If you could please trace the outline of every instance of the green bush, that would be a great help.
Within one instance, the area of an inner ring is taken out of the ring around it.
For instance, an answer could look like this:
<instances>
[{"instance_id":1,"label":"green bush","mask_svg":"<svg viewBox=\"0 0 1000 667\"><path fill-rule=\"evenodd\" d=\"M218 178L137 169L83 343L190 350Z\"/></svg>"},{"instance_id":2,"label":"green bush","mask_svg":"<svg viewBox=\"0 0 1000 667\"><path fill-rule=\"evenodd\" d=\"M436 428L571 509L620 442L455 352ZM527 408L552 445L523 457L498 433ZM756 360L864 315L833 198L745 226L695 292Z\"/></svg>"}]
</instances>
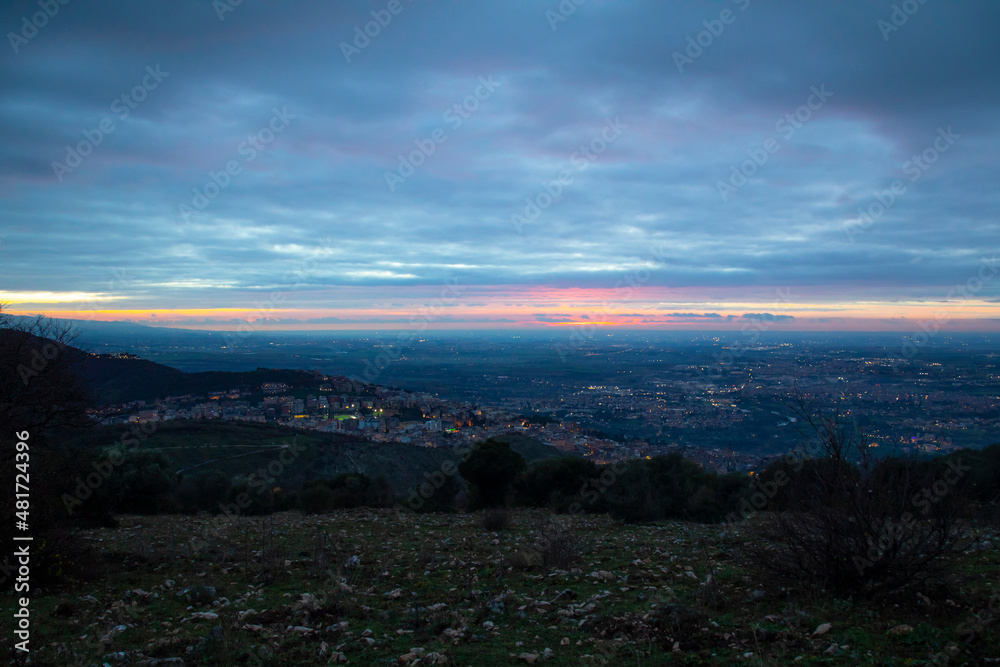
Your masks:
<instances>
[{"instance_id":1,"label":"green bush","mask_svg":"<svg viewBox=\"0 0 1000 667\"><path fill-rule=\"evenodd\" d=\"M735 509L746 485L745 477L737 474L732 474L720 479L716 474L707 472L694 462L685 459L677 452L668 455L627 461L624 470L604 494L605 501L599 506L607 509L613 516L629 523L653 521L663 519L676 519L706 522L719 522Z\"/></svg>"},{"instance_id":2,"label":"green bush","mask_svg":"<svg viewBox=\"0 0 1000 667\"><path fill-rule=\"evenodd\" d=\"M509 444L489 439L478 446L467 459L459 465L459 471L463 478L473 485L473 508L492 507L505 504L507 495L513 482L526 467L524 459L520 454L511 450Z\"/></svg>"},{"instance_id":3,"label":"green bush","mask_svg":"<svg viewBox=\"0 0 1000 667\"><path fill-rule=\"evenodd\" d=\"M341 509L350 509L360 507L385 507L391 505L393 498L391 488L383 475L373 480L361 473L345 473L331 479L310 481L304 485L300 494L299 506L305 513L318 513Z\"/></svg>"},{"instance_id":4,"label":"green bush","mask_svg":"<svg viewBox=\"0 0 1000 667\"><path fill-rule=\"evenodd\" d=\"M513 484L515 503L531 507L544 507L560 512L566 512L572 503L582 501L591 481L597 479L601 472L600 468L591 461L578 457L567 456L534 461L518 477Z\"/></svg>"},{"instance_id":5,"label":"green bush","mask_svg":"<svg viewBox=\"0 0 1000 667\"><path fill-rule=\"evenodd\" d=\"M300 504L303 512L309 514L315 514L328 512L334 509L335 497L333 490L323 483L307 485L303 489L300 495Z\"/></svg>"}]
</instances>

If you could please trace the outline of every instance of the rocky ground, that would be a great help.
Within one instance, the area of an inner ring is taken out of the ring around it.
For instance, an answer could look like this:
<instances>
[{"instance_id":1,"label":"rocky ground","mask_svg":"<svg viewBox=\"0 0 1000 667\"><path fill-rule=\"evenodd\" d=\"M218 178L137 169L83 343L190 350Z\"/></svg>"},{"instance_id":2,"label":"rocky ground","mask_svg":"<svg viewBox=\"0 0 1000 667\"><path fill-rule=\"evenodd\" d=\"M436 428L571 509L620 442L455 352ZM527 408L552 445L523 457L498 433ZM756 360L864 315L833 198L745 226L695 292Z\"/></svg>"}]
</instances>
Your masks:
<instances>
[{"instance_id":1,"label":"rocky ground","mask_svg":"<svg viewBox=\"0 0 1000 667\"><path fill-rule=\"evenodd\" d=\"M512 511L508 529L483 529L483 514L421 515L362 509L314 517L291 512L264 517L125 516L117 528L82 531L79 558L87 561L85 580L36 592L32 600L34 631L29 664L188 665L396 664L401 665L588 664L907 665L1000 663L1000 598L996 549L979 550L954 565L959 577L954 583L867 601L842 598L764 578L746 559L740 545L754 538L753 522L731 527L666 522L642 526L620 525L603 515L566 517L535 511ZM5 618L13 611L14 598L2 597Z\"/></svg>"}]
</instances>

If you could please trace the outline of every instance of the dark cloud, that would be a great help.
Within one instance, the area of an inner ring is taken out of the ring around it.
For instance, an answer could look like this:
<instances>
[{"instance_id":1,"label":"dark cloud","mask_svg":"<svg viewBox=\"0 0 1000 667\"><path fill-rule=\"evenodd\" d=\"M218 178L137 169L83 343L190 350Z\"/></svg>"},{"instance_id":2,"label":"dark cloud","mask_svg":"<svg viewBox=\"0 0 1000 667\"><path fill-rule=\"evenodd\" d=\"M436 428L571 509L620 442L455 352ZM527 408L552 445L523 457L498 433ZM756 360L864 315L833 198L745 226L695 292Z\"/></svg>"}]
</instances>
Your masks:
<instances>
[{"instance_id":1,"label":"dark cloud","mask_svg":"<svg viewBox=\"0 0 1000 667\"><path fill-rule=\"evenodd\" d=\"M750 319L765 322L786 321L795 319L793 315L777 315L769 313L747 313L740 316L744 319Z\"/></svg>"},{"instance_id":2,"label":"dark cloud","mask_svg":"<svg viewBox=\"0 0 1000 667\"><path fill-rule=\"evenodd\" d=\"M347 63L342 49L382 5L242 3L220 18L210 2L150 4L118 1L86 6L68 3L26 42L1 48L0 181L3 290L108 291L142 303L214 309L280 289L294 306L329 303L344 286L377 285L390 297L404 287L439 286L451 278L464 285L609 288L643 274L645 287L745 290L778 288L845 299L939 298L971 277L999 237L996 153L1000 147L1000 5L924 3L899 29L885 33L878 22L891 20L894 2L853 3L585 3L552 30L546 15L558 2L478 5L410 2ZM736 18L679 72L674 57L727 7ZM16 33L37 2L9 2L0 7L0 23ZM60 179L52 167L83 143L97 145ZM718 185L748 163L752 175L723 201ZM267 138L276 110L291 117L271 141L251 151L253 137ZM389 187L385 177L413 155L420 163ZM769 138L779 145L760 166L752 162ZM186 218L181 211L211 190L203 210ZM878 209L881 199L888 207L866 224L858 211ZM534 211L538 214L518 230L511 217ZM898 179L906 188L890 202L885 194ZM153 88L147 67L169 73ZM995 298L999 281L992 281L978 295ZM672 313L676 317L719 318L717 313ZM958 136L942 150L939 129ZM934 157L914 173L913 158ZM818 105L818 88L831 94ZM579 158L592 145L593 161ZM571 182L554 187L562 172Z\"/></svg>"}]
</instances>

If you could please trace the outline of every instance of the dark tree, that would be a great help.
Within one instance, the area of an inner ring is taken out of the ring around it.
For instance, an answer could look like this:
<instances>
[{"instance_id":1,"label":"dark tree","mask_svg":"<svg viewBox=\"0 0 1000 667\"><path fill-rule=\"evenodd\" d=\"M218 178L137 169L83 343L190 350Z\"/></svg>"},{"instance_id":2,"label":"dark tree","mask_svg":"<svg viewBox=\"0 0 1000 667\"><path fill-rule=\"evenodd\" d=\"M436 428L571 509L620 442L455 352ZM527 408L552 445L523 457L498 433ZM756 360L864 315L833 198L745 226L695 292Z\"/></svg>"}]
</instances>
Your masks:
<instances>
[{"instance_id":1,"label":"dark tree","mask_svg":"<svg viewBox=\"0 0 1000 667\"><path fill-rule=\"evenodd\" d=\"M86 473L89 462L60 445L60 439L55 434L58 429L77 427L95 423L87 413L89 398L75 371L84 353L71 346L74 336L70 327L42 317L17 318L2 312L5 304L0 304L0 449L0 478L13 483L16 464L25 465L24 457L16 460L18 435L27 435L31 501L29 529L38 546L33 561L39 564L31 569L35 585L48 576L61 574L61 564L74 549L68 544L71 518L60 498L67 491L72 492L75 477ZM0 504L0 520L7 526L14 525L15 498L13 492L3 494ZM0 572L0 586L9 586L13 579L5 565Z\"/></svg>"},{"instance_id":2,"label":"dark tree","mask_svg":"<svg viewBox=\"0 0 1000 667\"><path fill-rule=\"evenodd\" d=\"M474 488L474 506L491 507L505 504L505 498L510 487L519 474L526 469L526 464L522 456L510 449L510 445L489 438L478 446L468 459L459 464L459 472Z\"/></svg>"}]
</instances>

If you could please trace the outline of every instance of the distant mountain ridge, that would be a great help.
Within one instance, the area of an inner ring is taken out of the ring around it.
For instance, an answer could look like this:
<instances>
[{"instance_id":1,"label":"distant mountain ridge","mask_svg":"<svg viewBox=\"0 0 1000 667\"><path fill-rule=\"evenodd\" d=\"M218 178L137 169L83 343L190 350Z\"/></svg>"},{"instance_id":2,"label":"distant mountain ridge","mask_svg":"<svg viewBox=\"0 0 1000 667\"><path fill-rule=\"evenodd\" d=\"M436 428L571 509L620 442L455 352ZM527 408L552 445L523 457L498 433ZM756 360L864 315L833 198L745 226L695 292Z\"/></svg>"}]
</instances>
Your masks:
<instances>
[{"instance_id":1,"label":"distant mountain ridge","mask_svg":"<svg viewBox=\"0 0 1000 667\"><path fill-rule=\"evenodd\" d=\"M18 374L28 380L34 372L30 365L48 363L41 355L43 350L50 350L54 344L58 355L72 364L81 382L97 405L104 405L139 400L152 400L176 395L199 394L236 388L258 387L267 382L282 382L291 386L318 386L322 381L322 375L317 372L304 370L259 368L254 371L237 372L221 371L187 372L128 354L91 353L69 345L64 346L45 338L37 337L37 356L19 361ZM0 330L0 336L4 335L4 330Z\"/></svg>"},{"instance_id":2,"label":"distant mountain ridge","mask_svg":"<svg viewBox=\"0 0 1000 667\"><path fill-rule=\"evenodd\" d=\"M280 369L261 369L245 372L211 371L189 373L158 363L138 358L114 355L94 355L78 351L80 355L80 374L85 384L99 403L119 403L134 400L150 400L172 396L191 394L198 394L243 387L257 387L267 382L282 382L291 386L318 385L321 381L321 375L311 371Z\"/></svg>"}]
</instances>

